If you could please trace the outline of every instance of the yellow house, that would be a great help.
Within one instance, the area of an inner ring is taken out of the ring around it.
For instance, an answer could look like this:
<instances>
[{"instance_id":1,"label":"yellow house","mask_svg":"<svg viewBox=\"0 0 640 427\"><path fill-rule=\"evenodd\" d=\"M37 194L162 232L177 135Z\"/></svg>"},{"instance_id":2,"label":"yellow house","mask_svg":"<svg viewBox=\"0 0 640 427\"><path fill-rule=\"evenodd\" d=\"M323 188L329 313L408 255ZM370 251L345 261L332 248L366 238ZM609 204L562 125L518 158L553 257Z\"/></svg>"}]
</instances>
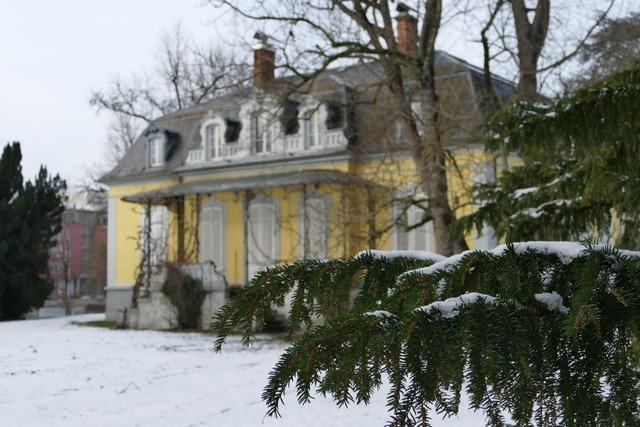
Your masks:
<instances>
[{"instance_id":1,"label":"yellow house","mask_svg":"<svg viewBox=\"0 0 640 427\"><path fill-rule=\"evenodd\" d=\"M168 262L178 264L183 270L201 279L209 293L203 308L203 319L208 319L234 289L247 285L257 270L303 257L345 257L367 248L387 249L434 250L432 226L429 222L419 225L425 212L410 151L385 100L382 67L374 62L325 71L303 91L289 91L291 79L274 79L275 51L262 39L254 49L254 85L224 95L203 104L177 111L153 121L118 165L101 180L108 186L108 263L107 318L118 319L127 307L130 324L143 328L172 328L175 317L160 290L162 275L153 268ZM453 132L450 175L451 201L458 214L470 208L464 195L469 184L495 177L496 161L486 155L472 131L482 114L483 81L481 70L441 51L437 55L437 85L456 122L467 125ZM468 236L470 247L491 247L495 243L489 229L483 236ZM496 77L494 84L501 96L506 97L514 90L510 83ZM142 286L134 311L130 308L136 281ZM413 104L417 112L421 107L417 99Z\"/></svg>"}]
</instances>

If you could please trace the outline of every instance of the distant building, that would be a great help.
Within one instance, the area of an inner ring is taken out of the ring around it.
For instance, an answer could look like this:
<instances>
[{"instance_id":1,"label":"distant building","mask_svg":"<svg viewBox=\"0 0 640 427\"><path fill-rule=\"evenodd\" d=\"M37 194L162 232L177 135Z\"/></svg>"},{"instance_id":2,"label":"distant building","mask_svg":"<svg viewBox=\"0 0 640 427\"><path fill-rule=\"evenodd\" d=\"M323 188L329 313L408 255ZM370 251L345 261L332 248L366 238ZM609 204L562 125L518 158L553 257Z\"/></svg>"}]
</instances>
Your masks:
<instances>
[{"instance_id":1,"label":"distant building","mask_svg":"<svg viewBox=\"0 0 640 427\"><path fill-rule=\"evenodd\" d=\"M62 299L66 292L71 299L86 296L102 298L106 284L106 210L99 193L82 191L69 194L62 217L62 229L56 240L56 246L50 250L50 271L54 281L55 288L51 297Z\"/></svg>"}]
</instances>

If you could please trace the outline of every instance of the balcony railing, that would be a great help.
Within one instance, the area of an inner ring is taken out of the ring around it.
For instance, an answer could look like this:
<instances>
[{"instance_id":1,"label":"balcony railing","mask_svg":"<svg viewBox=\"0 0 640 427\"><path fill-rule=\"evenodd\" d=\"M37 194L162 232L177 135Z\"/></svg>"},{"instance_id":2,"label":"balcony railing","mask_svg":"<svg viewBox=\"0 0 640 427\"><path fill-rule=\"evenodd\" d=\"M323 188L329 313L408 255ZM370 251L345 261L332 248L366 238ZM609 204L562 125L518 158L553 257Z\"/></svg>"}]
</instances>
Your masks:
<instances>
[{"instance_id":1,"label":"balcony railing","mask_svg":"<svg viewBox=\"0 0 640 427\"><path fill-rule=\"evenodd\" d=\"M347 142L346 138L341 130L336 131L329 131L321 135L321 145L325 147L338 147L345 146Z\"/></svg>"},{"instance_id":2,"label":"balcony railing","mask_svg":"<svg viewBox=\"0 0 640 427\"><path fill-rule=\"evenodd\" d=\"M200 148L201 149L189 150L186 162L188 164L195 164L202 163L204 159L204 149Z\"/></svg>"},{"instance_id":3,"label":"balcony railing","mask_svg":"<svg viewBox=\"0 0 640 427\"><path fill-rule=\"evenodd\" d=\"M219 155L219 157L224 158L222 159L238 157L243 152L242 148L243 148L239 143L235 143L233 144L227 144L221 147Z\"/></svg>"},{"instance_id":4,"label":"balcony railing","mask_svg":"<svg viewBox=\"0 0 640 427\"><path fill-rule=\"evenodd\" d=\"M270 152L260 154L273 155L286 155L292 153L301 153L307 151L316 151L320 149L346 147L347 141L341 129L337 129L317 134L315 139L317 143L314 147L309 147L307 142L302 134L294 135L289 135L279 138L273 139ZM186 161L187 165L200 164L206 162L214 162L240 158L245 157L249 157L251 153L247 146L240 143L224 144L220 149L217 157L208 159L203 148L194 149L189 151Z\"/></svg>"},{"instance_id":5,"label":"balcony railing","mask_svg":"<svg viewBox=\"0 0 640 427\"><path fill-rule=\"evenodd\" d=\"M284 142L284 149L285 153L303 151L304 147L303 138L298 135L291 135L285 137Z\"/></svg>"}]
</instances>

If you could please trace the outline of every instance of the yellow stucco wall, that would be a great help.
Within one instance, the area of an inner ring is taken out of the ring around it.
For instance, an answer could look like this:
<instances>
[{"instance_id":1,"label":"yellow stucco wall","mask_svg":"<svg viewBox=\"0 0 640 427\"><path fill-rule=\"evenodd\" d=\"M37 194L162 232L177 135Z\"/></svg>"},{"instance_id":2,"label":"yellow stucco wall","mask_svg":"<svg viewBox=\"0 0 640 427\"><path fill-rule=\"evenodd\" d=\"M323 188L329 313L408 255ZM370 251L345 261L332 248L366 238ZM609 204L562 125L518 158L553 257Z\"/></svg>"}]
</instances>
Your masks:
<instances>
[{"instance_id":1,"label":"yellow stucco wall","mask_svg":"<svg viewBox=\"0 0 640 427\"><path fill-rule=\"evenodd\" d=\"M115 216L116 228L114 249L115 253L115 285L129 285L134 283L135 279L136 269L139 264L140 258L140 254L138 250L138 234L140 230L143 210L141 206L137 204L125 202L120 199L124 196L141 192L155 190L168 187L176 183L170 180L163 180L163 181L147 183L118 185L112 185L109 189L109 197L115 197Z\"/></svg>"},{"instance_id":2,"label":"yellow stucco wall","mask_svg":"<svg viewBox=\"0 0 640 427\"><path fill-rule=\"evenodd\" d=\"M373 181L388 189L371 195L361 189L351 189L335 184L308 185L306 190L327 196L329 207L328 220L329 224L328 249L330 257L348 256L368 247L369 218L364 213L374 198L376 228L383 230L375 239L377 249L392 249L391 229L387 226L392 222L390 205L375 200L388 198L392 190L404 187L417 180L413 159L407 155L399 158L384 157L360 162L330 162L312 165L312 170L323 169L351 172ZM196 239L197 227L197 206L211 198L224 204L226 211L226 232L225 273L230 284L239 285L244 282L245 257L244 246L244 213L245 197L260 194L278 201L279 215L279 262L287 262L297 259L301 254L301 245L299 213L302 195L302 185L285 187L265 189L255 193L239 191L185 197L185 253L188 261L197 261ZM116 198L115 284L133 284L140 258L137 248L137 238L140 227L142 206L122 201L122 196L168 187L179 182L170 180L157 182L109 186L109 196ZM477 164L492 162L493 158L480 150L461 150L454 153L454 162L449 163L449 185L452 203L458 216L467 213L473 208L468 199L467 190L473 182ZM184 182L205 181L255 176L261 169L239 171L215 172L184 178ZM177 223L175 210L169 210L168 253L170 258L175 259L177 255ZM268 170L269 174L300 170L289 165ZM473 236L468 236L467 243L473 247Z\"/></svg>"}]
</instances>

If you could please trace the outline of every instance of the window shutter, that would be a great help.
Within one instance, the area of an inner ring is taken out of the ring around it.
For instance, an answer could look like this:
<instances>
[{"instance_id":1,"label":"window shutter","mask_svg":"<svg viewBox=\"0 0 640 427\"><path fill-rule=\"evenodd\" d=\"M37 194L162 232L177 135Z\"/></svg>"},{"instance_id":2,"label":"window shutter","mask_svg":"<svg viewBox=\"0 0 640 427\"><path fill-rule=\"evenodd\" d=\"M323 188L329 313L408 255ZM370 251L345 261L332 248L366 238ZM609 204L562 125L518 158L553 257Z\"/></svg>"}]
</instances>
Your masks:
<instances>
[{"instance_id":1,"label":"window shutter","mask_svg":"<svg viewBox=\"0 0 640 427\"><path fill-rule=\"evenodd\" d=\"M278 234L277 231L275 204L267 202L258 202L252 204L249 209L249 214L250 218L249 225L249 243L248 247L249 251L249 276L252 277L256 273L273 264L276 259L276 246Z\"/></svg>"},{"instance_id":2,"label":"window shutter","mask_svg":"<svg viewBox=\"0 0 640 427\"><path fill-rule=\"evenodd\" d=\"M218 271L223 271L225 267L224 249L225 237L224 210L224 206L220 205L209 205L202 208L200 217L199 234L199 262L214 262Z\"/></svg>"},{"instance_id":3,"label":"window shutter","mask_svg":"<svg viewBox=\"0 0 640 427\"><path fill-rule=\"evenodd\" d=\"M212 230L211 209L209 206L201 208L199 230L199 262L205 262L211 260L212 254L211 244L213 236Z\"/></svg>"},{"instance_id":4,"label":"window shutter","mask_svg":"<svg viewBox=\"0 0 640 427\"><path fill-rule=\"evenodd\" d=\"M395 235L395 250L409 250L409 236L406 230L404 225L400 224L396 224Z\"/></svg>"},{"instance_id":5,"label":"window shutter","mask_svg":"<svg viewBox=\"0 0 640 427\"><path fill-rule=\"evenodd\" d=\"M164 150L164 160L167 161L172 155L174 151L177 147L179 138L179 134L168 130L164 130L165 139Z\"/></svg>"},{"instance_id":6,"label":"window shutter","mask_svg":"<svg viewBox=\"0 0 640 427\"><path fill-rule=\"evenodd\" d=\"M434 245L433 222L431 221L423 224L419 227L415 228L410 231L412 243L409 249L418 250L433 250ZM410 225L418 224L423 221L424 210L416 206L412 206L409 210L408 216L410 217Z\"/></svg>"},{"instance_id":7,"label":"window shutter","mask_svg":"<svg viewBox=\"0 0 640 427\"><path fill-rule=\"evenodd\" d=\"M151 157L150 150L152 142L151 140L147 140L146 143L145 145L144 143L145 150L144 154L145 158L145 162L147 167L150 167L152 162L151 161Z\"/></svg>"},{"instance_id":8,"label":"window shutter","mask_svg":"<svg viewBox=\"0 0 640 427\"><path fill-rule=\"evenodd\" d=\"M225 271L224 260L224 244L225 240L224 238L225 234L224 225L224 210L222 206L216 206L211 208L211 228L212 232L211 249L211 260L215 263L217 271Z\"/></svg>"},{"instance_id":9,"label":"window shutter","mask_svg":"<svg viewBox=\"0 0 640 427\"><path fill-rule=\"evenodd\" d=\"M307 199L307 206L306 210L308 229L303 231L307 234L309 245L308 252L304 255L309 258L315 258L319 259L326 258L328 253L327 242L328 231L327 228L327 201L325 197L314 197Z\"/></svg>"},{"instance_id":10,"label":"window shutter","mask_svg":"<svg viewBox=\"0 0 640 427\"><path fill-rule=\"evenodd\" d=\"M422 224L422 225L416 228L412 229L413 241L412 250L427 250L428 244L428 236L426 226L426 224ZM415 206L411 206L410 211L411 217L410 221L410 225L418 224L422 222L423 210Z\"/></svg>"},{"instance_id":11,"label":"window shutter","mask_svg":"<svg viewBox=\"0 0 640 427\"><path fill-rule=\"evenodd\" d=\"M224 139L225 143L230 143L238 141L238 140L242 126L241 122L237 119L225 118L225 126Z\"/></svg>"},{"instance_id":12,"label":"window shutter","mask_svg":"<svg viewBox=\"0 0 640 427\"><path fill-rule=\"evenodd\" d=\"M406 230L406 226L411 221L401 221L402 210L400 206L396 206L394 209L394 217L395 221L394 230L394 250L409 250L409 235ZM407 218L409 218L409 214L407 212Z\"/></svg>"},{"instance_id":13,"label":"window shutter","mask_svg":"<svg viewBox=\"0 0 640 427\"><path fill-rule=\"evenodd\" d=\"M299 113L299 103L291 100L287 100L284 105L282 113L280 117L280 123L284 131L284 135L293 135L298 133L299 129L299 121L298 117Z\"/></svg>"},{"instance_id":14,"label":"window shutter","mask_svg":"<svg viewBox=\"0 0 640 427\"><path fill-rule=\"evenodd\" d=\"M339 128L343 126L344 118L343 107L339 104L334 102L326 103L326 108L327 114L326 118L325 123L327 129L334 129Z\"/></svg>"}]
</instances>

